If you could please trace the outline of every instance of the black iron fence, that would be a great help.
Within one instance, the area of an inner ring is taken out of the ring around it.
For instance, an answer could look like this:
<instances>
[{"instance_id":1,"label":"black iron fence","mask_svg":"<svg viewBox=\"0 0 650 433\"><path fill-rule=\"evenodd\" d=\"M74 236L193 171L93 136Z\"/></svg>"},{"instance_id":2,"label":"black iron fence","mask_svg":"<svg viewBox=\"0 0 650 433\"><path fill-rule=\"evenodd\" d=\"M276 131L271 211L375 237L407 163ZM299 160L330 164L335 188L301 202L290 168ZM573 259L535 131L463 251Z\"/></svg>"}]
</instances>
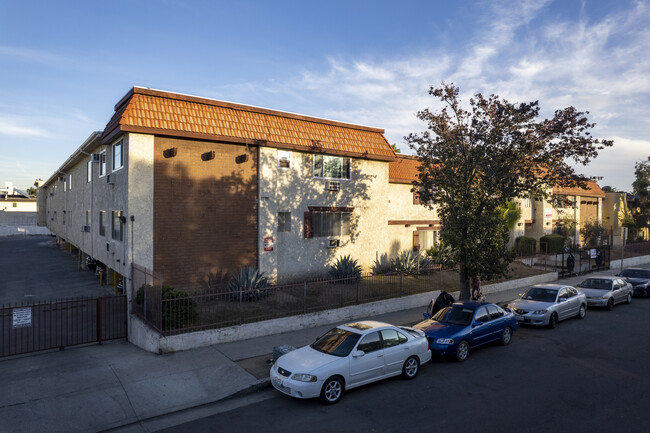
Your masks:
<instances>
[{"instance_id":1,"label":"black iron fence","mask_svg":"<svg viewBox=\"0 0 650 433\"><path fill-rule=\"evenodd\" d=\"M443 270L439 266L421 270L419 275L392 273L376 275L365 275L359 278L317 280L274 286L256 290L230 291L226 288L214 290L195 290L187 292L174 291L157 286L143 286L134 293L132 311L163 335L171 335L201 330L225 327L349 306L435 290L439 287L458 284L458 273L454 270Z\"/></svg>"},{"instance_id":2,"label":"black iron fence","mask_svg":"<svg viewBox=\"0 0 650 433\"><path fill-rule=\"evenodd\" d=\"M92 343L100 343L107 340L127 338L127 301L124 295L93 298L80 298L57 300L39 303L26 303L15 305L3 305L0 309L0 357L10 356L38 351Z\"/></svg>"},{"instance_id":3,"label":"black iron fence","mask_svg":"<svg viewBox=\"0 0 650 433\"><path fill-rule=\"evenodd\" d=\"M611 247L607 245L591 248L584 248L564 251L556 254L536 254L521 261L523 261L532 266L558 272L560 278L597 271L606 270L610 268L611 256Z\"/></svg>"}]
</instances>

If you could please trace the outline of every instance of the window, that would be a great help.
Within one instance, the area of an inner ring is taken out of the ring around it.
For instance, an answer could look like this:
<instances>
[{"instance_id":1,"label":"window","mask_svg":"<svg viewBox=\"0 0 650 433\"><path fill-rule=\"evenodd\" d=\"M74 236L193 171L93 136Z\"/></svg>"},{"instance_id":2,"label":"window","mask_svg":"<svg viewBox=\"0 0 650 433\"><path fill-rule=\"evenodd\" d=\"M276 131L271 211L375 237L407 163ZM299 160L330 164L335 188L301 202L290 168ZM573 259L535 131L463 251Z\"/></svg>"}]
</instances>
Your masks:
<instances>
[{"instance_id":1,"label":"window","mask_svg":"<svg viewBox=\"0 0 650 433\"><path fill-rule=\"evenodd\" d=\"M114 171L123 167L123 154L122 149L123 145L123 141L122 139L112 146L112 170Z\"/></svg>"},{"instance_id":2,"label":"window","mask_svg":"<svg viewBox=\"0 0 650 433\"><path fill-rule=\"evenodd\" d=\"M478 309L475 316L475 321L483 322L484 323L489 321L490 317L485 306L483 306Z\"/></svg>"},{"instance_id":3,"label":"window","mask_svg":"<svg viewBox=\"0 0 650 433\"><path fill-rule=\"evenodd\" d=\"M65 225L66 223L66 212L64 209L62 216L62 224Z\"/></svg>"},{"instance_id":4,"label":"window","mask_svg":"<svg viewBox=\"0 0 650 433\"><path fill-rule=\"evenodd\" d=\"M88 210L86 210L85 223L86 226L90 226L90 211Z\"/></svg>"},{"instance_id":5,"label":"window","mask_svg":"<svg viewBox=\"0 0 650 433\"><path fill-rule=\"evenodd\" d=\"M313 228L313 237L345 236L350 234L350 212L313 212L312 220Z\"/></svg>"},{"instance_id":6,"label":"window","mask_svg":"<svg viewBox=\"0 0 650 433\"><path fill-rule=\"evenodd\" d=\"M17 207L17 203L14 202L12 205L14 208Z\"/></svg>"},{"instance_id":7,"label":"window","mask_svg":"<svg viewBox=\"0 0 650 433\"><path fill-rule=\"evenodd\" d=\"M54 211L53 216L53 221L56 222L57 222L57 211Z\"/></svg>"},{"instance_id":8,"label":"window","mask_svg":"<svg viewBox=\"0 0 650 433\"><path fill-rule=\"evenodd\" d=\"M531 199L528 197L524 199L524 207L526 208L530 208L531 206Z\"/></svg>"},{"instance_id":9,"label":"window","mask_svg":"<svg viewBox=\"0 0 650 433\"><path fill-rule=\"evenodd\" d=\"M105 211L99 211L99 235L101 236L105 236Z\"/></svg>"},{"instance_id":10,"label":"window","mask_svg":"<svg viewBox=\"0 0 650 433\"><path fill-rule=\"evenodd\" d=\"M350 158L324 155L314 155L313 172L314 177L329 178L346 179L350 179Z\"/></svg>"},{"instance_id":11,"label":"window","mask_svg":"<svg viewBox=\"0 0 650 433\"><path fill-rule=\"evenodd\" d=\"M69 174L68 181L68 189L71 190L72 190L72 174Z\"/></svg>"},{"instance_id":12,"label":"window","mask_svg":"<svg viewBox=\"0 0 650 433\"><path fill-rule=\"evenodd\" d=\"M87 163L87 182L91 182L92 178L92 156Z\"/></svg>"},{"instance_id":13,"label":"window","mask_svg":"<svg viewBox=\"0 0 650 433\"><path fill-rule=\"evenodd\" d=\"M361 350L367 353L375 351L381 349L381 343L380 336L378 331L369 334L364 337L359 344L357 348L359 350Z\"/></svg>"},{"instance_id":14,"label":"window","mask_svg":"<svg viewBox=\"0 0 650 433\"><path fill-rule=\"evenodd\" d=\"M291 230L291 213L289 212L278 212L278 232L290 232Z\"/></svg>"},{"instance_id":15,"label":"window","mask_svg":"<svg viewBox=\"0 0 650 433\"><path fill-rule=\"evenodd\" d=\"M99 175L100 177L106 175L106 151L104 151L100 153L99 171Z\"/></svg>"},{"instance_id":16,"label":"window","mask_svg":"<svg viewBox=\"0 0 650 433\"><path fill-rule=\"evenodd\" d=\"M389 347L396 346L401 344L400 336L398 332L394 330L382 330L381 333L384 347Z\"/></svg>"},{"instance_id":17,"label":"window","mask_svg":"<svg viewBox=\"0 0 650 433\"><path fill-rule=\"evenodd\" d=\"M503 316L505 313L500 307L493 305L488 305L485 307L487 307L490 317L491 320L497 319Z\"/></svg>"},{"instance_id":18,"label":"window","mask_svg":"<svg viewBox=\"0 0 650 433\"><path fill-rule=\"evenodd\" d=\"M112 211L112 239L122 241L123 239L123 224L121 220L122 211Z\"/></svg>"},{"instance_id":19,"label":"window","mask_svg":"<svg viewBox=\"0 0 650 433\"><path fill-rule=\"evenodd\" d=\"M292 151L278 150L278 160L279 168L284 169L289 169L291 164L291 161Z\"/></svg>"}]
</instances>

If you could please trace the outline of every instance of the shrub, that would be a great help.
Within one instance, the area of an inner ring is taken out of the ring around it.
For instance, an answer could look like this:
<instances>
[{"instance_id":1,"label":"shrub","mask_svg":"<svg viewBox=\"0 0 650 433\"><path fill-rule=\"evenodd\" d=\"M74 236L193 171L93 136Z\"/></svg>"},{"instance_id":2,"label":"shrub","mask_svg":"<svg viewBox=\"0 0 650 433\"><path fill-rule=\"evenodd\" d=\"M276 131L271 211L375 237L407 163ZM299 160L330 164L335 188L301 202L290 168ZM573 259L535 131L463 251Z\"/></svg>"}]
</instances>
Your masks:
<instances>
[{"instance_id":1,"label":"shrub","mask_svg":"<svg viewBox=\"0 0 650 433\"><path fill-rule=\"evenodd\" d=\"M189 297L188 293L184 291L176 289L170 286L162 286L162 327L163 331L184 328L189 326L196 322L198 318L197 304L195 300Z\"/></svg>"},{"instance_id":2,"label":"shrub","mask_svg":"<svg viewBox=\"0 0 650 433\"><path fill-rule=\"evenodd\" d=\"M518 256L530 256L535 254L536 250L536 241L534 238L523 236L521 236L515 239L515 250Z\"/></svg>"},{"instance_id":3,"label":"shrub","mask_svg":"<svg viewBox=\"0 0 650 433\"><path fill-rule=\"evenodd\" d=\"M564 249L565 240L564 236L556 234L549 234L551 235L546 235L540 238L540 250L547 253L552 254L561 253Z\"/></svg>"},{"instance_id":4,"label":"shrub","mask_svg":"<svg viewBox=\"0 0 650 433\"><path fill-rule=\"evenodd\" d=\"M590 221L585 223L583 227L580 230L580 232L583 236L584 243L584 247L590 248L598 246L601 244L601 238L605 233L605 229L599 222L595 221Z\"/></svg>"},{"instance_id":5,"label":"shrub","mask_svg":"<svg viewBox=\"0 0 650 433\"><path fill-rule=\"evenodd\" d=\"M408 274L417 274L421 271L419 270L428 268L432 266L432 260L427 255L423 255L416 251L402 250L395 258L391 259L391 270L397 272Z\"/></svg>"},{"instance_id":6,"label":"shrub","mask_svg":"<svg viewBox=\"0 0 650 433\"><path fill-rule=\"evenodd\" d=\"M264 272L260 272L255 267L247 266L240 269L239 273L232 278L228 284L228 288L234 300L239 301L255 301L268 294L268 278L264 276Z\"/></svg>"},{"instance_id":7,"label":"shrub","mask_svg":"<svg viewBox=\"0 0 650 433\"><path fill-rule=\"evenodd\" d=\"M361 268L358 264L358 259L352 259L350 255L337 258L337 259L334 265L330 266L328 273L332 279L356 279L360 278L361 274Z\"/></svg>"},{"instance_id":8,"label":"shrub","mask_svg":"<svg viewBox=\"0 0 650 433\"><path fill-rule=\"evenodd\" d=\"M451 249L447 246L440 242L434 242L433 246L425 251L427 255L431 258L432 263L441 265L446 268L454 267L455 263L451 256Z\"/></svg>"}]
</instances>

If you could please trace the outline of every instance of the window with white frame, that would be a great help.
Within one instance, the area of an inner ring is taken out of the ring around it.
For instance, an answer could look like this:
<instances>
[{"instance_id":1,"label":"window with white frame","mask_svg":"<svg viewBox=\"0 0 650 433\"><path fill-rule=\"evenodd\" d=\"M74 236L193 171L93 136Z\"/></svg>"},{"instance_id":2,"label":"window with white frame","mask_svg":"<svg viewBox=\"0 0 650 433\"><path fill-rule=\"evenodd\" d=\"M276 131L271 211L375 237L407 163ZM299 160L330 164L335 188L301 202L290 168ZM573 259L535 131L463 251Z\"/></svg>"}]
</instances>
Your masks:
<instances>
[{"instance_id":1,"label":"window with white frame","mask_svg":"<svg viewBox=\"0 0 650 433\"><path fill-rule=\"evenodd\" d=\"M92 156L87 163L87 182L91 182L92 180Z\"/></svg>"},{"instance_id":2,"label":"window with white frame","mask_svg":"<svg viewBox=\"0 0 650 433\"><path fill-rule=\"evenodd\" d=\"M531 200L530 197L526 197L524 200L524 207L526 208L530 208L531 204Z\"/></svg>"},{"instance_id":3,"label":"window with white frame","mask_svg":"<svg viewBox=\"0 0 650 433\"><path fill-rule=\"evenodd\" d=\"M350 179L350 158L344 157L325 155L314 155L313 160L313 176L323 178L346 179Z\"/></svg>"},{"instance_id":4,"label":"window with white frame","mask_svg":"<svg viewBox=\"0 0 650 433\"><path fill-rule=\"evenodd\" d=\"M350 234L350 222L351 212L313 212L312 219L314 237L325 237L344 236Z\"/></svg>"},{"instance_id":5,"label":"window with white frame","mask_svg":"<svg viewBox=\"0 0 650 433\"><path fill-rule=\"evenodd\" d=\"M68 181L68 190L72 190L72 174L69 174Z\"/></svg>"},{"instance_id":6,"label":"window with white frame","mask_svg":"<svg viewBox=\"0 0 650 433\"><path fill-rule=\"evenodd\" d=\"M101 177L105 175L106 175L106 151L102 151L100 154L99 171L99 176Z\"/></svg>"},{"instance_id":7,"label":"window with white frame","mask_svg":"<svg viewBox=\"0 0 650 433\"><path fill-rule=\"evenodd\" d=\"M121 219L122 213L121 211L112 211L112 239L122 241L123 239L123 224Z\"/></svg>"},{"instance_id":8,"label":"window with white frame","mask_svg":"<svg viewBox=\"0 0 650 433\"><path fill-rule=\"evenodd\" d=\"M112 170L114 171L123 167L123 139L121 139L112 146Z\"/></svg>"},{"instance_id":9,"label":"window with white frame","mask_svg":"<svg viewBox=\"0 0 650 433\"><path fill-rule=\"evenodd\" d=\"M289 212L278 212L278 232L290 232L291 230L291 213Z\"/></svg>"},{"instance_id":10,"label":"window with white frame","mask_svg":"<svg viewBox=\"0 0 650 433\"><path fill-rule=\"evenodd\" d=\"M282 150L278 150L278 164L279 168L284 169L289 169L291 166L291 162L292 152L290 151Z\"/></svg>"}]
</instances>

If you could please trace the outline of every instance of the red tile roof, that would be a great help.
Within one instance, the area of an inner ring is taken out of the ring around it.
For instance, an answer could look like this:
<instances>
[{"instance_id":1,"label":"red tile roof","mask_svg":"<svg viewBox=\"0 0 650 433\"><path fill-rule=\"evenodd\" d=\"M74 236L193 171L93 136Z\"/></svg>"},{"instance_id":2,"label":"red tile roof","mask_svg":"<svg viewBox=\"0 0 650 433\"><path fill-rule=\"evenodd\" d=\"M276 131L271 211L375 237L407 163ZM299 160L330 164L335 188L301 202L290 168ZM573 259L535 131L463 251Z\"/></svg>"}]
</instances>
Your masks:
<instances>
[{"instance_id":1,"label":"red tile roof","mask_svg":"<svg viewBox=\"0 0 650 433\"><path fill-rule=\"evenodd\" d=\"M397 160L389 162L389 182L394 183L403 183L412 184L412 182L418 179L418 172L417 168L420 164L420 163L416 156L396 154Z\"/></svg>"},{"instance_id":2,"label":"red tile roof","mask_svg":"<svg viewBox=\"0 0 650 433\"><path fill-rule=\"evenodd\" d=\"M555 187L553 189L553 194L558 195L575 195L589 197L599 197L604 198L606 195L595 181L587 181L586 188L582 188L574 187L575 188Z\"/></svg>"},{"instance_id":3,"label":"red tile roof","mask_svg":"<svg viewBox=\"0 0 650 433\"><path fill-rule=\"evenodd\" d=\"M395 153L383 135L384 130L238 104L137 87L135 87L115 105L115 114L106 126L102 141L107 142L121 131L136 132L258 145L306 151L311 151L391 161L395 158Z\"/></svg>"}]
</instances>

